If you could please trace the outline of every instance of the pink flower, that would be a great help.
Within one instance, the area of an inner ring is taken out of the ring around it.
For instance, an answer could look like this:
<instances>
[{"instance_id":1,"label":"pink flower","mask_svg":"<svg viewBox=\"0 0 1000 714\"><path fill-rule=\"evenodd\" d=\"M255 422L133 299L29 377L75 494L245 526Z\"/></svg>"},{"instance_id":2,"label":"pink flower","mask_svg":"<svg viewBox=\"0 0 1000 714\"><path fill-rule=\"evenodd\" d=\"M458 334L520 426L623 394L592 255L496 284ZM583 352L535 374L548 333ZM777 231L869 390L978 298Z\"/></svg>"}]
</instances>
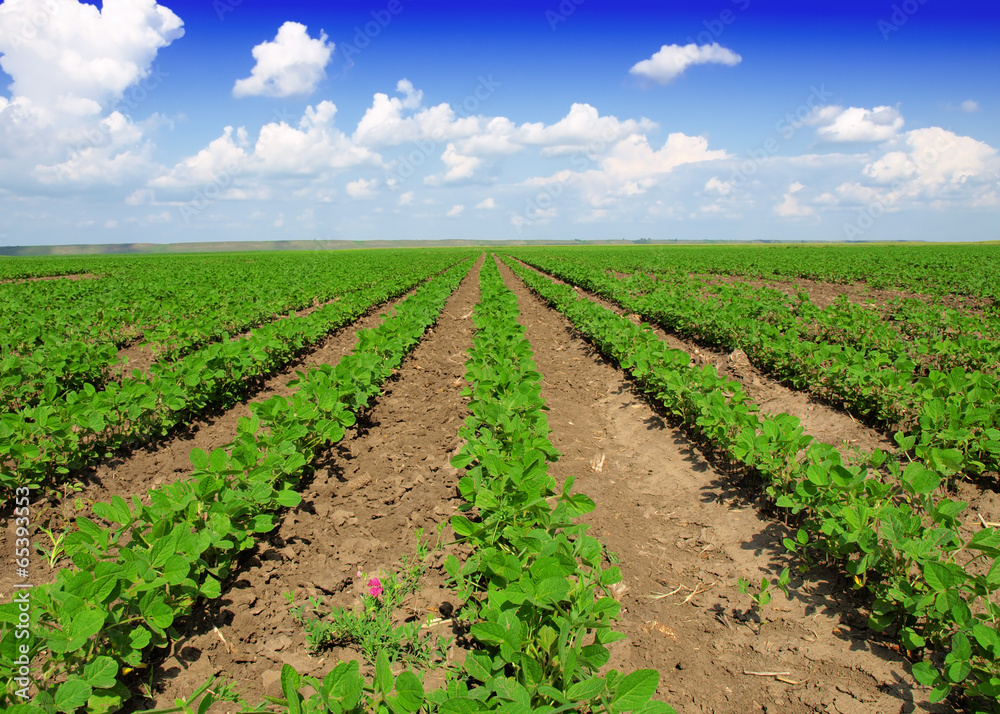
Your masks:
<instances>
[{"instance_id":1,"label":"pink flower","mask_svg":"<svg viewBox=\"0 0 1000 714\"><path fill-rule=\"evenodd\" d=\"M362 573L359 569L356 573L356 577L360 578L361 576L362 578Z\"/></svg>"},{"instance_id":2,"label":"pink flower","mask_svg":"<svg viewBox=\"0 0 1000 714\"><path fill-rule=\"evenodd\" d=\"M368 583L370 595L371 595L377 598L382 594L383 588L379 578L376 577L369 580Z\"/></svg>"}]
</instances>

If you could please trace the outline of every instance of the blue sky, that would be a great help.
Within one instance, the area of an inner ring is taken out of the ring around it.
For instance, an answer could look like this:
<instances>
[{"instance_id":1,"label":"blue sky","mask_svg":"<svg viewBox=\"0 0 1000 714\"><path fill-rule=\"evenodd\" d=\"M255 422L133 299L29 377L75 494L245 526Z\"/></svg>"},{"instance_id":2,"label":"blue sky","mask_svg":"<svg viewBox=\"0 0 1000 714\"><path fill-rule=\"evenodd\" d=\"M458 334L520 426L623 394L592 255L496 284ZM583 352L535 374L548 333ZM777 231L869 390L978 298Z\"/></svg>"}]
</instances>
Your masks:
<instances>
[{"instance_id":1,"label":"blue sky","mask_svg":"<svg viewBox=\"0 0 1000 714\"><path fill-rule=\"evenodd\" d=\"M228 240L437 238L564 239L1000 240L1000 9L969 1L848 2L817 7L763 0L667 3L584 0L460 3L387 0L264 3L259 0L115 0L92 6L72 0L5 0L0 12L0 245Z\"/></svg>"}]
</instances>

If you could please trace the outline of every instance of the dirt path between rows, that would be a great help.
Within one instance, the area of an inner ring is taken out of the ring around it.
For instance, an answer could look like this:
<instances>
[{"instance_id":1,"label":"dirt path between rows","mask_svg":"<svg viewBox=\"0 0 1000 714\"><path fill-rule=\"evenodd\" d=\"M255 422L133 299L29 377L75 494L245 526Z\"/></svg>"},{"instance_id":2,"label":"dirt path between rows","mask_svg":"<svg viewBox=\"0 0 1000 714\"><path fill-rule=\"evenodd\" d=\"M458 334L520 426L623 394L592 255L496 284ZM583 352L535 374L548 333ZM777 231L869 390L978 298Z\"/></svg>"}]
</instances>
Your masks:
<instances>
[{"instance_id":1,"label":"dirt path between rows","mask_svg":"<svg viewBox=\"0 0 1000 714\"><path fill-rule=\"evenodd\" d=\"M97 502L108 502L115 494L130 502L133 495L143 498L152 487L178 480L193 472L188 454L196 447L209 452L230 442L236 434L238 418L252 416L248 404L263 402L275 395L288 396L293 390L286 385L297 376L295 371L305 371L322 364L334 364L355 345L358 330L375 327L381 322L381 315L406 298L407 294L397 299L374 307L356 321L330 334L310 351L270 377L258 391L228 410L202 415L164 442L150 444L125 456L119 456L80 471L75 484L67 484L48 493L46 500L32 505L32 521L36 526L49 527L57 537L79 515L92 516L90 506ZM53 569L37 554L33 561L31 582L36 585L53 582L59 567L67 565L68 561L59 562ZM13 519L9 519L10 526L0 530L0 552L14 552L15 529ZM12 585L17 581L11 568L4 568L0 576L0 594L12 592ZM49 537L39 529L35 532L34 543L51 548Z\"/></svg>"},{"instance_id":2,"label":"dirt path between rows","mask_svg":"<svg viewBox=\"0 0 1000 714\"><path fill-rule=\"evenodd\" d=\"M824 712L855 714L878 712L949 711L925 703L923 691L915 691L906 663L892 651L870 641L862 606L838 574L816 568L803 579L793 575L791 601L778 592L763 612L763 623L749 611L752 601L736 587L738 579L774 578L789 561L780 542L785 529L762 516L758 505L728 477L715 472L683 433L669 427L624 377L573 331L571 324L534 295L506 267L500 267L506 283L516 292L539 371L544 375L542 394L549 410L550 439L563 456L550 468L557 481L574 474L578 489L594 499L598 508L586 517L596 535L618 556L624 577L622 629L629 639L612 647L611 666L623 671L651 666L661 672L658 696L683 713ZM778 673L762 677L752 672Z\"/></svg>"},{"instance_id":3,"label":"dirt path between rows","mask_svg":"<svg viewBox=\"0 0 1000 714\"><path fill-rule=\"evenodd\" d=\"M753 365L742 350L727 353L668 332L658 325L651 324L652 331L670 347L687 352L696 366L713 365L720 375L729 377L741 383L748 394L764 414L788 413L800 419L804 432L819 441L838 447L847 456L852 448L868 452L878 447L886 451L895 451L895 444L883 433L859 423L848 413L825 404L805 392L790 389ZM578 287L574 287L578 294L596 302L620 315L629 315L633 322L640 323L640 317L631 315L619 305ZM565 283L523 262L524 267L540 273L556 282Z\"/></svg>"},{"instance_id":4,"label":"dirt path between rows","mask_svg":"<svg viewBox=\"0 0 1000 714\"><path fill-rule=\"evenodd\" d=\"M328 604L353 609L364 586L357 572L373 575L382 570L398 570L400 555L415 553L414 528L423 527L426 539L435 535L436 525L449 519L460 502L456 488L459 472L449 465L461 442L457 433L467 413L463 396L466 351L472 346L472 311L479 298L478 264L447 302L439 321L427 333L386 387L367 416L328 454L303 492L303 503L286 514L279 528L264 539L225 586L221 597L179 628L184 637L152 673L157 684L151 700L131 703L137 708L170 706L175 698L189 694L211 676L223 675L250 704L280 693L279 676L283 663L320 678L339 661L359 658L351 648L336 647L314 656L308 652L302 627L290 614L285 592L294 593L295 604L304 604L308 597L323 596ZM432 554L421 590L406 603L406 612L423 620L451 598L444 584L443 558L454 546ZM232 704L218 703L210 711L215 714L237 710ZM446 623L436 629L443 637L452 635ZM424 684L434 687L432 672ZM449 528L444 532L448 541L454 537Z\"/></svg>"}]
</instances>

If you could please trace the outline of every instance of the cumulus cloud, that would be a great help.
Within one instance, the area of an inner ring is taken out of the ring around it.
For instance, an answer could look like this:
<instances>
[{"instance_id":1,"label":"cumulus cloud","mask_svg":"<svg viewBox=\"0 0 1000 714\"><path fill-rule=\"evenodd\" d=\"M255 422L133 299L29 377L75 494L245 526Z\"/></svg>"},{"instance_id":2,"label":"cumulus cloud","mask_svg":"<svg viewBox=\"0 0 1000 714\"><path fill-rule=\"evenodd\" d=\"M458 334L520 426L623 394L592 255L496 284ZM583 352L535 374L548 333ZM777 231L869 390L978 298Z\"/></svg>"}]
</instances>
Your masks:
<instances>
[{"instance_id":1,"label":"cumulus cloud","mask_svg":"<svg viewBox=\"0 0 1000 714\"><path fill-rule=\"evenodd\" d=\"M426 177L424 183L432 186L446 184L461 184L473 182L479 179L477 172L484 164L483 158L465 155L459 152L453 143L449 143L442 154L441 159L447 168L443 173Z\"/></svg>"},{"instance_id":2,"label":"cumulus cloud","mask_svg":"<svg viewBox=\"0 0 1000 714\"><path fill-rule=\"evenodd\" d=\"M192 157L184 159L163 175L152 180L149 185L156 188L189 189L221 184L247 187L263 180L279 180L287 178L319 178L345 169L362 165L381 166L381 158L366 148L357 146L333 125L337 109L333 103L324 100L314 107L308 106L296 127L283 120L271 122L262 127L255 142L251 143L249 132L244 128L226 127L222 135ZM261 195L259 191L246 192L232 191L226 195L232 198L248 198Z\"/></svg>"},{"instance_id":3,"label":"cumulus cloud","mask_svg":"<svg viewBox=\"0 0 1000 714\"><path fill-rule=\"evenodd\" d=\"M967 113L972 113L980 111L980 106L978 102L971 99L969 99L962 102L960 106L961 110Z\"/></svg>"},{"instance_id":4,"label":"cumulus cloud","mask_svg":"<svg viewBox=\"0 0 1000 714\"><path fill-rule=\"evenodd\" d=\"M996 182L998 174L997 150L986 143L936 127L912 130L904 135L898 149L886 153L879 159L865 166L863 174L879 184L896 184L902 192L911 195L938 196L978 182Z\"/></svg>"},{"instance_id":5,"label":"cumulus cloud","mask_svg":"<svg viewBox=\"0 0 1000 714\"><path fill-rule=\"evenodd\" d=\"M872 109L853 107L826 106L818 108L803 124L817 126L816 135L819 140L832 143L859 142L884 142L896 136L904 124L904 120L898 109L887 106L877 106Z\"/></svg>"},{"instance_id":6,"label":"cumulus cloud","mask_svg":"<svg viewBox=\"0 0 1000 714\"><path fill-rule=\"evenodd\" d=\"M141 85L143 94L162 80L152 65L158 51L184 34L183 23L173 12L151 0L107 0L102 9L74 0L8 0L0 5L0 65L12 78L10 98L0 99L0 173L6 183L33 180L45 186L109 184L116 185L142 177L155 169L151 159L152 148L143 136L146 127L136 125L120 106L127 89Z\"/></svg>"},{"instance_id":7,"label":"cumulus cloud","mask_svg":"<svg viewBox=\"0 0 1000 714\"><path fill-rule=\"evenodd\" d=\"M93 5L70 0L6 0L0 7L0 66L14 79L10 87L12 94L47 112L82 116L95 114L119 99L127 88L148 76L157 51L184 35L183 22L172 11L153 0L105 0L102 11Z\"/></svg>"},{"instance_id":8,"label":"cumulus cloud","mask_svg":"<svg viewBox=\"0 0 1000 714\"><path fill-rule=\"evenodd\" d=\"M465 206L461 204L457 204L452 206L452 207L446 214L447 217L456 217L460 215L464 210Z\"/></svg>"},{"instance_id":9,"label":"cumulus cloud","mask_svg":"<svg viewBox=\"0 0 1000 714\"><path fill-rule=\"evenodd\" d=\"M637 63L629 70L631 74L663 84L669 83L681 75L690 66L702 64L721 64L727 66L734 66L741 62L742 56L716 43L709 45L700 45L690 43L682 46L677 44L665 45L650 58Z\"/></svg>"},{"instance_id":10,"label":"cumulus cloud","mask_svg":"<svg viewBox=\"0 0 1000 714\"><path fill-rule=\"evenodd\" d=\"M733 186L733 181L723 181L717 177L712 176L704 185L704 190L708 192L714 193L720 196L727 196L732 192Z\"/></svg>"},{"instance_id":11,"label":"cumulus cloud","mask_svg":"<svg viewBox=\"0 0 1000 714\"><path fill-rule=\"evenodd\" d=\"M494 209L497 207L495 201L492 197L484 199L475 206L476 209Z\"/></svg>"},{"instance_id":12,"label":"cumulus cloud","mask_svg":"<svg viewBox=\"0 0 1000 714\"><path fill-rule=\"evenodd\" d=\"M375 189L378 185L378 179L364 179L362 178L348 183L345 188L346 193L353 199L367 198L375 195Z\"/></svg>"},{"instance_id":13,"label":"cumulus cloud","mask_svg":"<svg viewBox=\"0 0 1000 714\"><path fill-rule=\"evenodd\" d=\"M155 188L172 189L180 189L225 183L228 188L234 178L245 171L248 159L249 139L246 130L241 127L236 130L230 126L226 126L222 135L196 154L181 161L167 173L150 181L149 185Z\"/></svg>"},{"instance_id":14,"label":"cumulus cloud","mask_svg":"<svg viewBox=\"0 0 1000 714\"><path fill-rule=\"evenodd\" d=\"M412 205L416 194L412 191L407 191L399 196L397 203L400 206L408 206Z\"/></svg>"},{"instance_id":15,"label":"cumulus cloud","mask_svg":"<svg viewBox=\"0 0 1000 714\"><path fill-rule=\"evenodd\" d=\"M459 117L453 108L446 103L427 108L421 108L422 92L414 88L411 82L403 78L397 84L396 90L402 97L390 97L383 93L376 93L373 98L372 106L367 109L352 137L356 143L367 146L389 146L422 140L441 142L461 137L471 136L479 132L480 120L476 117Z\"/></svg>"},{"instance_id":16,"label":"cumulus cloud","mask_svg":"<svg viewBox=\"0 0 1000 714\"><path fill-rule=\"evenodd\" d=\"M774 212L778 215L787 218L799 218L815 215L815 210L811 207L800 204L795 194L801 191L805 186L797 181L789 185L787 192L783 196L783 201L774 207Z\"/></svg>"},{"instance_id":17,"label":"cumulus cloud","mask_svg":"<svg viewBox=\"0 0 1000 714\"><path fill-rule=\"evenodd\" d=\"M603 172L612 179L619 182L638 181L646 185L660 175L668 173L681 165L706 161L728 158L729 154L724 150L708 150L708 140L702 136L690 136L680 132L670 133L667 140L660 149L654 150L650 145L647 137L640 134L633 134L618 142L600 163Z\"/></svg>"},{"instance_id":18,"label":"cumulus cloud","mask_svg":"<svg viewBox=\"0 0 1000 714\"><path fill-rule=\"evenodd\" d=\"M282 97L311 94L325 77L325 67L329 62L335 46L322 30L318 39L309 38L307 27L300 23L288 21L280 27L274 41L266 41L254 47L251 53L256 61L250 77L237 80L232 91L235 97L259 96Z\"/></svg>"}]
</instances>

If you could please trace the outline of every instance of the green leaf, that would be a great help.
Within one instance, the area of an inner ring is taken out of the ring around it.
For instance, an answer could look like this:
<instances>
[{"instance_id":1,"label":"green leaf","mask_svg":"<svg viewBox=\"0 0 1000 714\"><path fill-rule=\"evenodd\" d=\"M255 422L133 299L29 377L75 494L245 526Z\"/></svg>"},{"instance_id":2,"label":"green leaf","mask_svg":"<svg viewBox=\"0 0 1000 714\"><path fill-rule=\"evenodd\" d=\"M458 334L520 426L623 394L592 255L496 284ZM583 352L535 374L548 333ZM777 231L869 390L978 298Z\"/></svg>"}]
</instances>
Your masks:
<instances>
[{"instance_id":1,"label":"green leaf","mask_svg":"<svg viewBox=\"0 0 1000 714\"><path fill-rule=\"evenodd\" d=\"M93 690L90 684L80 679L70 679L59 686L54 697L54 703L57 711L63 712L67 714L71 714L86 704L91 695Z\"/></svg>"},{"instance_id":2,"label":"green leaf","mask_svg":"<svg viewBox=\"0 0 1000 714\"><path fill-rule=\"evenodd\" d=\"M578 682L570 687L566 692L566 696L573 701L588 701L598 696L605 689L605 681L599 677Z\"/></svg>"},{"instance_id":3,"label":"green leaf","mask_svg":"<svg viewBox=\"0 0 1000 714\"><path fill-rule=\"evenodd\" d=\"M473 650L467 655L464 664L465 671L473 678L482 682L486 682L492 674L492 661L488 654L480 650Z\"/></svg>"},{"instance_id":4,"label":"green leaf","mask_svg":"<svg viewBox=\"0 0 1000 714\"><path fill-rule=\"evenodd\" d=\"M287 664L284 664L281 671L280 678L281 687L287 703L289 714L301 714L301 704L300 697L298 690L301 683L301 677L293 667Z\"/></svg>"},{"instance_id":5,"label":"green leaf","mask_svg":"<svg viewBox=\"0 0 1000 714\"><path fill-rule=\"evenodd\" d=\"M476 714L479 712L488 711L487 707L474 699L456 697L445 701L437 710L443 714Z\"/></svg>"},{"instance_id":6,"label":"green leaf","mask_svg":"<svg viewBox=\"0 0 1000 714\"><path fill-rule=\"evenodd\" d=\"M208 456L203 449L195 447L190 451L189 459L196 470L207 470L209 463Z\"/></svg>"},{"instance_id":7,"label":"green leaf","mask_svg":"<svg viewBox=\"0 0 1000 714\"><path fill-rule=\"evenodd\" d=\"M89 684L96 688L101 689L113 687L116 682L116 678L118 671L118 663L111 658L106 656L98 656L84 667L84 677Z\"/></svg>"},{"instance_id":8,"label":"green leaf","mask_svg":"<svg viewBox=\"0 0 1000 714\"><path fill-rule=\"evenodd\" d=\"M376 690L384 694L388 694L392 692L393 688L393 679L388 658L386 651L383 649L379 651L376 662L375 682Z\"/></svg>"},{"instance_id":9,"label":"green leaf","mask_svg":"<svg viewBox=\"0 0 1000 714\"><path fill-rule=\"evenodd\" d=\"M451 525L456 534L461 537L466 537L472 534L476 530L475 527L469 519L463 516L457 515L451 516Z\"/></svg>"},{"instance_id":10,"label":"green leaf","mask_svg":"<svg viewBox=\"0 0 1000 714\"><path fill-rule=\"evenodd\" d=\"M163 575L169 585L178 585L186 579L190 571L190 565L186 558L180 555L175 554L168 558L163 567Z\"/></svg>"},{"instance_id":11,"label":"green leaf","mask_svg":"<svg viewBox=\"0 0 1000 714\"><path fill-rule=\"evenodd\" d=\"M608 586L620 582L622 578L621 569L617 566L613 566L601 572L600 577L600 581L601 585Z\"/></svg>"},{"instance_id":12,"label":"green leaf","mask_svg":"<svg viewBox=\"0 0 1000 714\"><path fill-rule=\"evenodd\" d=\"M105 623L106 615L96 610L88 609L81 609L71 620L65 629L64 633L69 642L64 652L68 653L79 649L91 637L100 632Z\"/></svg>"},{"instance_id":13,"label":"green leaf","mask_svg":"<svg viewBox=\"0 0 1000 714\"><path fill-rule=\"evenodd\" d=\"M632 711L641 707L647 703L655 692L660 677L656 670L648 669L642 669L634 672L624 677L615 689L615 695L611 703L611 708L615 711Z\"/></svg>"},{"instance_id":14,"label":"green leaf","mask_svg":"<svg viewBox=\"0 0 1000 714\"><path fill-rule=\"evenodd\" d=\"M903 647L907 650L914 650L922 648L926 645L925 639L910 628L907 628L901 631L900 636Z\"/></svg>"},{"instance_id":15,"label":"green leaf","mask_svg":"<svg viewBox=\"0 0 1000 714\"><path fill-rule=\"evenodd\" d=\"M278 493L275 498L276 503L280 506L288 508L292 508L296 507L301 503L302 497L298 492L291 490L285 490Z\"/></svg>"},{"instance_id":16,"label":"green leaf","mask_svg":"<svg viewBox=\"0 0 1000 714\"><path fill-rule=\"evenodd\" d=\"M652 700L636 711L636 714L676 714L676 710L672 707L664 702Z\"/></svg>"},{"instance_id":17,"label":"green leaf","mask_svg":"<svg viewBox=\"0 0 1000 714\"><path fill-rule=\"evenodd\" d=\"M401 673L396 680L395 686L398 697L399 704L408 712L415 712L419 710L424 700L424 690L421 682L413 673L407 670Z\"/></svg>"},{"instance_id":18,"label":"green leaf","mask_svg":"<svg viewBox=\"0 0 1000 714\"><path fill-rule=\"evenodd\" d=\"M221 596L221 582L217 579L211 576L207 576L205 580L202 584L199 590L202 596L208 599L215 599Z\"/></svg>"},{"instance_id":19,"label":"green leaf","mask_svg":"<svg viewBox=\"0 0 1000 714\"><path fill-rule=\"evenodd\" d=\"M930 663L926 661L916 662L912 667L912 675L917 682L925 686L935 686L940 680L940 675L936 668Z\"/></svg>"},{"instance_id":20,"label":"green leaf","mask_svg":"<svg viewBox=\"0 0 1000 714\"><path fill-rule=\"evenodd\" d=\"M954 582L954 579L947 566L939 562L929 561L924 564L923 572L925 580L932 589L938 592L943 592L949 589Z\"/></svg>"},{"instance_id":21,"label":"green leaf","mask_svg":"<svg viewBox=\"0 0 1000 714\"><path fill-rule=\"evenodd\" d=\"M107 714L118 711L123 703L130 697L130 693L123 684L117 681L113 688L95 689L87 703L87 714Z\"/></svg>"}]
</instances>

